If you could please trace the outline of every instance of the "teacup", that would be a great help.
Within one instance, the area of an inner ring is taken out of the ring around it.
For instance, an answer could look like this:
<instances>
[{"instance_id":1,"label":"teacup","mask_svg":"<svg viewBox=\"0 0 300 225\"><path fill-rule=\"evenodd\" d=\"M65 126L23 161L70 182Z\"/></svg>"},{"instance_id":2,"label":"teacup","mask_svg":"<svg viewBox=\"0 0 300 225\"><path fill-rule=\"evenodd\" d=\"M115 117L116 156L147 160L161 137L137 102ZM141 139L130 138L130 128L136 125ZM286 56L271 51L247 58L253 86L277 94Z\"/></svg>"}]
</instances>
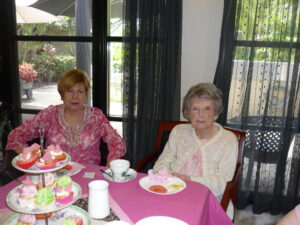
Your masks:
<instances>
[{"instance_id":1,"label":"teacup","mask_svg":"<svg viewBox=\"0 0 300 225\"><path fill-rule=\"evenodd\" d=\"M130 162L127 160L122 159L118 159L110 162L110 168L112 172L112 175L115 180L124 180L125 178L124 176L128 170L130 166Z\"/></svg>"}]
</instances>

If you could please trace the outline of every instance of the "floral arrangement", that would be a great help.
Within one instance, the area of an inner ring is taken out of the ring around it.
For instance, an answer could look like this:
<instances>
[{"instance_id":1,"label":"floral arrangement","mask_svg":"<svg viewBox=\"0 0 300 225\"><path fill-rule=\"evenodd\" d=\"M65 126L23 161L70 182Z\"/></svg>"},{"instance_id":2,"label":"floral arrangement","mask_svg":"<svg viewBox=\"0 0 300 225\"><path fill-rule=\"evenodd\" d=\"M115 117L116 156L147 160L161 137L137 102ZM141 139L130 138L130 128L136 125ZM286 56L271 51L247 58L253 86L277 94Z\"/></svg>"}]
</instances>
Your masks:
<instances>
[{"instance_id":1,"label":"floral arrangement","mask_svg":"<svg viewBox=\"0 0 300 225\"><path fill-rule=\"evenodd\" d=\"M31 82L37 78L37 73L33 68L32 64L26 63L23 62L20 66L19 64L19 70L20 80L26 82Z\"/></svg>"}]
</instances>

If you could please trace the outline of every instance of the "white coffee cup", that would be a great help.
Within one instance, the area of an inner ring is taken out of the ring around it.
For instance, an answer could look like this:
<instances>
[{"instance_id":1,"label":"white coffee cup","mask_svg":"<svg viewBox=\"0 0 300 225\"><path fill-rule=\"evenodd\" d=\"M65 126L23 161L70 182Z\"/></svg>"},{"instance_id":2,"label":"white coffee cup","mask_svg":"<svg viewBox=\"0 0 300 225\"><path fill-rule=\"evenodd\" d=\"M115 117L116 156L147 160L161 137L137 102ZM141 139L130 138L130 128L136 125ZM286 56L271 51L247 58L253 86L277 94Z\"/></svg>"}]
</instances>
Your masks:
<instances>
[{"instance_id":1,"label":"white coffee cup","mask_svg":"<svg viewBox=\"0 0 300 225\"><path fill-rule=\"evenodd\" d=\"M108 188L109 184L107 181L101 180L94 180L88 184L89 191L88 200L88 212L91 218L100 219L107 217L110 213L109 199Z\"/></svg>"},{"instance_id":2,"label":"white coffee cup","mask_svg":"<svg viewBox=\"0 0 300 225\"><path fill-rule=\"evenodd\" d=\"M128 170L130 166L130 162L128 160L122 159L117 159L110 162L110 168L112 172L113 178L116 180L123 180L125 179L124 175Z\"/></svg>"}]
</instances>

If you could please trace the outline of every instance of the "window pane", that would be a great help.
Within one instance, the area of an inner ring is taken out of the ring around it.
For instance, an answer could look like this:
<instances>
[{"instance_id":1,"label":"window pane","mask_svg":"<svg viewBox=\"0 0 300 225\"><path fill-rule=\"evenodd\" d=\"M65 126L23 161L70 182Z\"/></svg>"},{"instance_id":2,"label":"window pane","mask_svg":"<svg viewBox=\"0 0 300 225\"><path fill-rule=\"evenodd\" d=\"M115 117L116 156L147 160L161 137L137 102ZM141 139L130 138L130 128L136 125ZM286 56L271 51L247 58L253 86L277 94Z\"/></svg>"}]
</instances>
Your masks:
<instances>
[{"instance_id":1,"label":"window pane","mask_svg":"<svg viewBox=\"0 0 300 225\"><path fill-rule=\"evenodd\" d=\"M123 35L122 31L123 25L123 0L108 0L108 31L107 31L109 36L121 36Z\"/></svg>"},{"instance_id":2,"label":"window pane","mask_svg":"<svg viewBox=\"0 0 300 225\"><path fill-rule=\"evenodd\" d=\"M281 42L297 41L297 35L299 28L299 23L297 22L300 18L300 9L297 9L297 6L287 1L260 1L256 0L250 1L245 1L239 0L237 8L236 22L237 40L275 41ZM295 21L295 23L291 22Z\"/></svg>"},{"instance_id":3,"label":"window pane","mask_svg":"<svg viewBox=\"0 0 300 225\"><path fill-rule=\"evenodd\" d=\"M21 114L21 119L22 121L21 122L23 123L27 120L33 119L32 118L36 115L32 114Z\"/></svg>"},{"instance_id":4,"label":"window pane","mask_svg":"<svg viewBox=\"0 0 300 225\"><path fill-rule=\"evenodd\" d=\"M233 64L231 85L229 99L228 118L229 122L237 122L241 120L242 110L246 103L243 101L247 100L248 107L245 113L249 116L258 116L281 117L287 114L289 100L291 92L290 91L292 83L292 77L295 72L300 73L297 69L297 65L294 64L295 61L296 49L274 48L261 48L259 47L250 49L249 47L236 47L236 49ZM251 59L249 52L252 50L254 53L255 58ZM245 95L249 95L249 99L245 99ZM286 62L290 56L290 63ZM249 77L251 78L249 83Z\"/></svg>"},{"instance_id":5,"label":"window pane","mask_svg":"<svg viewBox=\"0 0 300 225\"><path fill-rule=\"evenodd\" d=\"M114 42L109 44L108 62L109 68L108 67L109 75L109 83L108 87L109 93L109 115L112 116L122 116L122 89L123 77L121 65L122 65L122 43L118 43Z\"/></svg>"},{"instance_id":6,"label":"window pane","mask_svg":"<svg viewBox=\"0 0 300 225\"><path fill-rule=\"evenodd\" d=\"M18 1L16 1L17 30L17 35L42 35L65 36L91 36L92 31L91 27L91 0L83 0L79 1L60 1L60 4L54 3L50 1L39 1L30 6L18 5ZM75 4L78 4L78 8L81 9L75 12Z\"/></svg>"},{"instance_id":7,"label":"window pane","mask_svg":"<svg viewBox=\"0 0 300 225\"><path fill-rule=\"evenodd\" d=\"M19 41L18 44L19 71L20 83L20 92L22 108L33 109L43 109L52 104L60 104L61 102L56 86L59 79L62 73L67 70L75 67L83 69L90 77L92 73L91 68L91 43L65 42L50 42L28 41ZM87 103L91 105L91 98L89 98Z\"/></svg>"},{"instance_id":8,"label":"window pane","mask_svg":"<svg viewBox=\"0 0 300 225\"><path fill-rule=\"evenodd\" d=\"M117 131L120 136L123 137L123 133L122 126L123 123L122 122L110 121L110 123Z\"/></svg>"}]
</instances>

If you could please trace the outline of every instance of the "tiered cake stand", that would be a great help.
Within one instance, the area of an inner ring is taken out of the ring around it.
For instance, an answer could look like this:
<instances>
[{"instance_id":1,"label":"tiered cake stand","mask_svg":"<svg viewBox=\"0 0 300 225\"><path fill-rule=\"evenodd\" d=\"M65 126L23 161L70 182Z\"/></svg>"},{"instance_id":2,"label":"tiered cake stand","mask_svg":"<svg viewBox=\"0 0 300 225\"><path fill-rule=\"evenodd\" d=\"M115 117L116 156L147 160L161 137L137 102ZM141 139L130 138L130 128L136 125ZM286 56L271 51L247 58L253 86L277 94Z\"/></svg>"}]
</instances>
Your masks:
<instances>
[{"instance_id":1,"label":"tiered cake stand","mask_svg":"<svg viewBox=\"0 0 300 225\"><path fill-rule=\"evenodd\" d=\"M60 221L69 216L74 215L80 216L84 220L83 225L90 225L91 222L87 212L80 208L72 205L81 195L81 187L75 182L73 182L72 187L73 194L73 198L70 202L66 204L62 204L56 201L48 207L40 207L36 205L32 208L21 206L18 199L19 195L19 189L22 188L23 184L18 185L18 186L11 190L7 196L6 201L7 205L13 210L20 213L27 214L45 214L45 220L39 220L34 224L42 225L46 224L47 225L61 224ZM17 169L26 173L33 176L42 174L43 181L45 181L45 173L55 172L61 169L68 164L71 160L70 156L66 153L66 159L58 162L57 163L55 168L44 170L39 169L38 167L34 165L28 169L24 169L19 167L16 163L19 156L16 156L12 161L12 165ZM13 225L17 224L18 219L21 214L16 214L6 221L5 225ZM48 213L52 213L52 217L48 218Z\"/></svg>"}]
</instances>

